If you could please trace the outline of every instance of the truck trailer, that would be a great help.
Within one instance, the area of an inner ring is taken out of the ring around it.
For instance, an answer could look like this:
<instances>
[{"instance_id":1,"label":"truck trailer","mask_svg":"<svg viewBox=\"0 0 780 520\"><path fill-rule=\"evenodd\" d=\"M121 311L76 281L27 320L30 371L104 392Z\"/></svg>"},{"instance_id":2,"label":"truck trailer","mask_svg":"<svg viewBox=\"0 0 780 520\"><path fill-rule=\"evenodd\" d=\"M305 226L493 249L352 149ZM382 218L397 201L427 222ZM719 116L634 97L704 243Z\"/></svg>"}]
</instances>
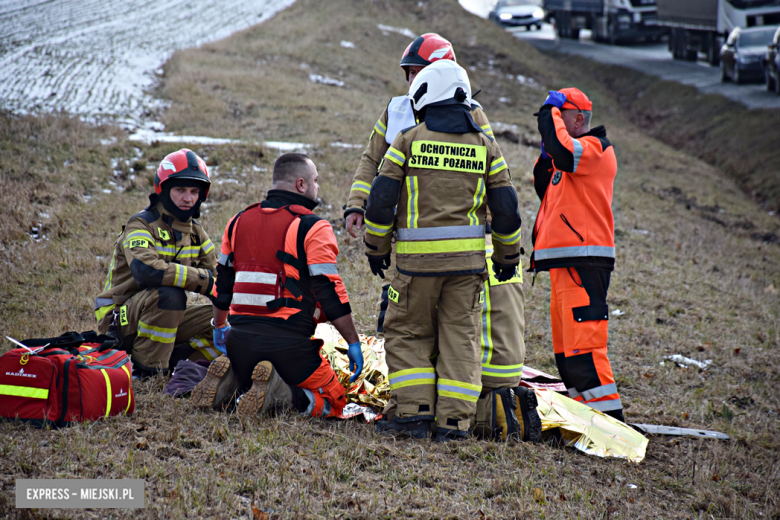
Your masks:
<instances>
[{"instance_id":1,"label":"truck trailer","mask_svg":"<svg viewBox=\"0 0 780 520\"><path fill-rule=\"evenodd\" d=\"M560 37L577 39L581 29L591 29L595 41L614 43L648 40L657 41L661 35L661 28L657 25L656 8L656 0L544 0L543 6L549 18L554 18L557 32Z\"/></svg>"},{"instance_id":2,"label":"truck trailer","mask_svg":"<svg viewBox=\"0 0 780 520\"><path fill-rule=\"evenodd\" d=\"M736 27L751 27L780 24L780 0L657 0L658 25L669 29L669 49L675 59L693 61L697 60L699 52L704 53L708 62L714 66L718 66L721 46L732 30Z\"/></svg>"}]
</instances>

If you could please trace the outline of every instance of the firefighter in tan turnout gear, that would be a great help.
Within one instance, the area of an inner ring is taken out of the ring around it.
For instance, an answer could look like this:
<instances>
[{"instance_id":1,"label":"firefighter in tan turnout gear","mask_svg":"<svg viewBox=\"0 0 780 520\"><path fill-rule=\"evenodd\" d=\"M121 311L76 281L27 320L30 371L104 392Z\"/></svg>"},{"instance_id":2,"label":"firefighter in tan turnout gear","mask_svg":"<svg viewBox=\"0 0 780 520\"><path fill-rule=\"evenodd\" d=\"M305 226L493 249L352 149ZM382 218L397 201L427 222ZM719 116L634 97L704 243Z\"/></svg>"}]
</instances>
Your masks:
<instances>
[{"instance_id":1,"label":"firefighter in tan turnout gear","mask_svg":"<svg viewBox=\"0 0 780 520\"><path fill-rule=\"evenodd\" d=\"M363 224L365 209L371 185L378 173L379 168L389 147L400 131L417 123L409 97L404 95L392 98L374 126L354 177L344 215L346 219L346 228L352 237L356 237L355 227L360 230ZM449 60L456 61L454 50L450 42L436 33L428 33L418 37L411 42L403 54L400 64L410 85L418 73L427 66L439 60ZM480 104L472 99L470 105L472 118L489 137L494 135Z\"/></svg>"},{"instance_id":2,"label":"firefighter in tan turnout gear","mask_svg":"<svg viewBox=\"0 0 780 520\"><path fill-rule=\"evenodd\" d=\"M155 193L150 195L150 204L144 211L131 217L116 242L104 289L96 299L95 310L100 333L106 333L113 323L128 347L132 346L131 354L135 375L143 377L168 370L176 346L174 360L187 357L213 359L220 354L211 346L211 305L196 305L187 307L187 291L211 295L217 258L215 247L202 227L194 218L198 216L201 203L208 195L210 181L206 163L192 151L183 149L164 157L154 178Z\"/></svg>"},{"instance_id":3,"label":"firefighter in tan turnout gear","mask_svg":"<svg viewBox=\"0 0 780 520\"><path fill-rule=\"evenodd\" d=\"M383 271L390 266L392 232L397 233L396 272L388 291L389 305L384 321L391 399L377 428L379 432L423 438L429 437L434 420L437 440L459 439L468 435L482 389L478 337L480 311L484 302L486 206L493 214L494 252L492 258L498 281L506 281L515 275L520 255L518 238L521 223L516 192L510 181L509 171L496 143L475 123L470 113L471 90L466 71L452 61L440 60L423 69L411 84L409 96L420 123L399 133L387 151L381 171L371 187L366 213L366 250L373 273L384 277ZM432 361L438 335L438 355L435 366Z\"/></svg>"}]
</instances>

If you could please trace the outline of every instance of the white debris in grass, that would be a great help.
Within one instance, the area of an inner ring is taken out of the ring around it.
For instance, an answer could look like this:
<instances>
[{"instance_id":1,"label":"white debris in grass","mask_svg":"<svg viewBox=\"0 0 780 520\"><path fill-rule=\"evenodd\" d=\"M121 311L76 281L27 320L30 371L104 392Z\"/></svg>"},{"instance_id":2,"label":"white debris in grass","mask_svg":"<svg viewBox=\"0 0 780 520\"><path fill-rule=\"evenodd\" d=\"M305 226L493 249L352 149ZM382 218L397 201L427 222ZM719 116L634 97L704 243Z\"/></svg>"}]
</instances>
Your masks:
<instances>
[{"instance_id":1,"label":"white debris in grass","mask_svg":"<svg viewBox=\"0 0 780 520\"><path fill-rule=\"evenodd\" d=\"M618 317L626 314L625 312L619 309L614 309L611 314Z\"/></svg>"},{"instance_id":2,"label":"white debris in grass","mask_svg":"<svg viewBox=\"0 0 780 520\"><path fill-rule=\"evenodd\" d=\"M216 180L217 184L221 185L225 183L236 184L240 184L242 183L238 180L233 178L228 178L224 179Z\"/></svg>"},{"instance_id":3,"label":"white debris in grass","mask_svg":"<svg viewBox=\"0 0 780 520\"><path fill-rule=\"evenodd\" d=\"M109 146L114 144L117 142L117 138L112 136L111 138L107 139L101 139L100 142L102 146Z\"/></svg>"},{"instance_id":4,"label":"white debris in grass","mask_svg":"<svg viewBox=\"0 0 780 520\"><path fill-rule=\"evenodd\" d=\"M350 49L355 48L355 46L353 42L347 41L341 41L340 43L341 47Z\"/></svg>"},{"instance_id":5,"label":"white debris in grass","mask_svg":"<svg viewBox=\"0 0 780 520\"><path fill-rule=\"evenodd\" d=\"M103 189L102 192L107 194L111 194L112 192L112 190L108 189Z\"/></svg>"},{"instance_id":6,"label":"white debris in grass","mask_svg":"<svg viewBox=\"0 0 780 520\"><path fill-rule=\"evenodd\" d=\"M509 103L512 101L508 98L504 97L499 97L499 101L503 103Z\"/></svg>"},{"instance_id":7,"label":"white debris in grass","mask_svg":"<svg viewBox=\"0 0 780 520\"><path fill-rule=\"evenodd\" d=\"M683 356L680 354L673 354L675 355L664 356L664 359L675 362L679 367L685 368L689 365L695 366L703 370L707 369L707 368L712 362L712 360L708 360L700 361L690 358Z\"/></svg>"},{"instance_id":8,"label":"white debris in grass","mask_svg":"<svg viewBox=\"0 0 780 520\"><path fill-rule=\"evenodd\" d=\"M317 74L311 73L309 76L310 81L321 84L340 87L344 87L346 85L343 81L332 78L326 75Z\"/></svg>"},{"instance_id":9,"label":"white debris in grass","mask_svg":"<svg viewBox=\"0 0 780 520\"><path fill-rule=\"evenodd\" d=\"M413 39L417 37L417 35L407 28L398 28L381 24L377 24L377 28L378 28L385 33L394 32Z\"/></svg>"},{"instance_id":10,"label":"white debris in grass","mask_svg":"<svg viewBox=\"0 0 780 520\"><path fill-rule=\"evenodd\" d=\"M301 150L312 148L312 144L297 143L291 142L287 142L265 141L264 146L286 152Z\"/></svg>"},{"instance_id":11,"label":"white debris in grass","mask_svg":"<svg viewBox=\"0 0 780 520\"><path fill-rule=\"evenodd\" d=\"M516 77L519 83L530 87L537 87L540 85L532 78L521 75L517 75ZM511 80L511 76L510 74L510 78Z\"/></svg>"},{"instance_id":12,"label":"white debris in grass","mask_svg":"<svg viewBox=\"0 0 780 520\"><path fill-rule=\"evenodd\" d=\"M52 217L47 213L43 212L39 212L39 216L44 219L48 219Z\"/></svg>"},{"instance_id":13,"label":"white debris in grass","mask_svg":"<svg viewBox=\"0 0 780 520\"><path fill-rule=\"evenodd\" d=\"M252 167L254 171L259 172L266 172L267 170L267 168L264 168L256 166L253 165Z\"/></svg>"},{"instance_id":14,"label":"white debris in grass","mask_svg":"<svg viewBox=\"0 0 780 520\"><path fill-rule=\"evenodd\" d=\"M201 136L179 136L172 133L158 132L146 129L139 129L127 138L132 141L141 142L148 144L155 142L172 143L184 143L204 145L222 145L239 143L240 141L232 139L221 138Z\"/></svg>"},{"instance_id":15,"label":"white debris in grass","mask_svg":"<svg viewBox=\"0 0 780 520\"><path fill-rule=\"evenodd\" d=\"M353 149L364 148L364 145L358 144L343 143L339 142L333 142L335 143L331 143L331 147L337 147L342 148Z\"/></svg>"}]
</instances>

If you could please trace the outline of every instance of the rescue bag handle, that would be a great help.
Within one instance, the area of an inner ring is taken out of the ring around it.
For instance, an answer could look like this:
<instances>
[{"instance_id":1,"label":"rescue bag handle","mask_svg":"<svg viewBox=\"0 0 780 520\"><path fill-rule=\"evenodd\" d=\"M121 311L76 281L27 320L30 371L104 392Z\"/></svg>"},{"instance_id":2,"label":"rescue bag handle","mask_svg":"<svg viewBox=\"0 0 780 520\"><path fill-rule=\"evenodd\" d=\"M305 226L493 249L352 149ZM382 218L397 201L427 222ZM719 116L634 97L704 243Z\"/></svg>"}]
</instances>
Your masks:
<instances>
[{"instance_id":1,"label":"rescue bag handle","mask_svg":"<svg viewBox=\"0 0 780 520\"><path fill-rule=\"evenodd\" d=\"M85 342L85 340L82 334L74 331L69 331L57 337L51 338L35 338L23 340L22 343L28 347L40 347L48 345L49 347L72 351Z\"/></svg>"}]
</instances>

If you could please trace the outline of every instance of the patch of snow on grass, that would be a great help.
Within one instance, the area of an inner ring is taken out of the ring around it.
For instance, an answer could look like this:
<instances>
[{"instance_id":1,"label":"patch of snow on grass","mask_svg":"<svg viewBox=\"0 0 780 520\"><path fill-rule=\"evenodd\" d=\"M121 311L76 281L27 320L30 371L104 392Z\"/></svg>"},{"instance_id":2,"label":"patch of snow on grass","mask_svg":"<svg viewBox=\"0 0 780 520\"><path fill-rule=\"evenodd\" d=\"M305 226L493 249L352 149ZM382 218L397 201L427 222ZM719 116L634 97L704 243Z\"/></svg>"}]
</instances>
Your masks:
<instances>
[{"instance_id":1,"label":"patch of snow on grass","mask_svg":"<svg viewBox=\"0 0 780 520\"><path fill-rule=\"evenodd\" d=\"M351 48L349 49L355 48L355 44L349 41L341 41L340 43L341 47L346 48Z\"/></svg>"},{"instance_id":2,"label":"patch of snow on grass","mask_svg":"<svg viewBox=\"0 0 780 520\"><path fill-rule=\"evenodd\" d=\"M297 143L291 142L287 142L265 141L264 146L282 151L289 152L300 150L305 150L311 148L312 146L311 144Z\"/></svg>"},{"instance_id":3,"label":"patch of snow on grass","mask_svg":"<svg viewBox=\"0 0 780 520\"><path fill-rule=\"evenodd\" d=\"M166 105L146 94L164 72L160 67L176 50L193 47L221 39L265 20L292 4L294 0L246 0L226 3L219 0L136 0L131 7L124 0L63 0L51 2L36 0L16 0L0 4L0 107L19 113L65 110L92 120L111 118L125 118L137 124L146 110L154 111ZM191 29L193 20L197 20L196 29Z\"/></svg>"},{"instance_id":4,"label":"patch of snow on grass","mask_svg":"<svg viewBox=\"0 0 780 520\"><path fill-rule=\"evenodd\" d=\"M142 142L149 144L154 142L175 143L187 143L205 145L215 145L234 144L239 142L238 140L200 136L179 136L172 133L158 132L146 129L139 129L127 138L132 141Z\"/></svg>"},{"instance_id":5,"label":"patch of snow on grass","mask_svg":"<svg viewBox=\"0 0 780 520\"><path fill-rule=\"evenodd\" d=\"M385 25L381 24L377 24L377 28L386 33L389 32L394 32L413 39L417 37L417 35L407 28L398 28Z\"/></svg>"},{"instance_id":6,"label":"patch of snow on grass","mask_svg":"<svg viewBox=\"0 0 780 520\"><path fill-rule=\"evenodd\" d=\"M344 87L345 83L344 82L330 77L325 75L311 73L308 78L313 82L328 85L340 87Z\"/></svg>"}]
</instances>

